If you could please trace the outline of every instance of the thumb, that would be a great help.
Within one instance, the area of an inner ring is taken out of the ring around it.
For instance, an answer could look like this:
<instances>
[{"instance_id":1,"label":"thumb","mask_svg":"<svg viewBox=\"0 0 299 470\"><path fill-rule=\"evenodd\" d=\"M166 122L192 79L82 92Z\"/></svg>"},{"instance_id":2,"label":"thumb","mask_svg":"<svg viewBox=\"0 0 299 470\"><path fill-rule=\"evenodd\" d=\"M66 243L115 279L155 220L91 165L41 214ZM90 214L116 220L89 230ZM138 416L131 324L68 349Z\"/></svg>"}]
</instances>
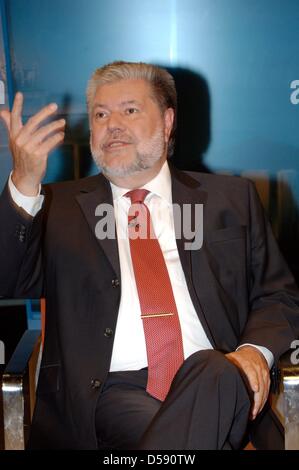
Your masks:
<instances>
[{"instance_id":1,"label":"thumb","mask_svg":"<svg viewBox=\"0 0 299 470\"><path fill-rule=\"evenodd\" d=\"M10 132L11 114L8 110L2 110L0 113L0 117L3 121L7 129L8 133Z\"/></svg>"}]
</instances>

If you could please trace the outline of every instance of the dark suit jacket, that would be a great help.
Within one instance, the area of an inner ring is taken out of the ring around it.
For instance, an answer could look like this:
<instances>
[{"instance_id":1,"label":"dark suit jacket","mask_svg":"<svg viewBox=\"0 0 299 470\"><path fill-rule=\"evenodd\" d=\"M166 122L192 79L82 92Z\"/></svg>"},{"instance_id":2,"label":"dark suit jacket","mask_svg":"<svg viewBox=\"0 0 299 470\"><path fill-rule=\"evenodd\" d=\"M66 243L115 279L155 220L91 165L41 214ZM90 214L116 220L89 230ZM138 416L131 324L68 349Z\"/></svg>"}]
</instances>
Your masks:
<instances>
[{"instance_id":1,"label":"dark suit jacket","mask_svg":"<svg viewBox=\"0 0 299 470\"><path fill-rule=\"evenodd\" d=\"M116 240L98 240L95 236L95 226L99 219L94 212L100 203L113 203L109 182L101 175L84 179L45 186L46 201L42 210L33 219L13 205L7 187L0 198L0 296L38 298L45 294L47 302L46 337L38 388L31 440L32 447L96 449L95 409L100 390L109 370L121 292L120 267ZM198 251L184 251L184 239L177 239L178 250L192 300L206 334L214 347L224 352L234 351L239 344L246 342L265 346L273 352L276 361L283 352L289 349L291 341L297 336L299 327L298 292L288 269L279 252L252 183L242 178L194 173L180 172L171 168L173 203L204 203L204 246Z\"/></svg>"}]
</instances>

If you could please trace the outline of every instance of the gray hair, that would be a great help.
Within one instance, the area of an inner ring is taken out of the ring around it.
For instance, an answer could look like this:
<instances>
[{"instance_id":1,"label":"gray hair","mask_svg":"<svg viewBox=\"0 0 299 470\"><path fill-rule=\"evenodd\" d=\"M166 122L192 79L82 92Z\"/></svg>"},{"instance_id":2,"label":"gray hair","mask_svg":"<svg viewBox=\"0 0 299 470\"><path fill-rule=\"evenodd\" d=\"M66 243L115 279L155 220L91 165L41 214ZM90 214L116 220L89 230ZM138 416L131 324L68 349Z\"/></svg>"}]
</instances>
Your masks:
<instances>
[{"instance_id":1,"label":"gray hair","mask_svg":"<svg viewBox=\"0 0 299 470\"><path fill-rule=\"evenodd\" d=\"M142 79L148 82L151 86L153 93L153 98L157 103L162 114L166 109L171 108L174 110L174 124L170 136L168 146L168 155L171 156L173 154L175 138L177 101L177 97L174 79L170 73L164 69L154 65L140 62L133 62L115 61L95 70L88 83L86 93L88 114L90 115L95 94L98 87L103 85L108 84L122 80L135 79Z\"/></svg>"}]
</instances>

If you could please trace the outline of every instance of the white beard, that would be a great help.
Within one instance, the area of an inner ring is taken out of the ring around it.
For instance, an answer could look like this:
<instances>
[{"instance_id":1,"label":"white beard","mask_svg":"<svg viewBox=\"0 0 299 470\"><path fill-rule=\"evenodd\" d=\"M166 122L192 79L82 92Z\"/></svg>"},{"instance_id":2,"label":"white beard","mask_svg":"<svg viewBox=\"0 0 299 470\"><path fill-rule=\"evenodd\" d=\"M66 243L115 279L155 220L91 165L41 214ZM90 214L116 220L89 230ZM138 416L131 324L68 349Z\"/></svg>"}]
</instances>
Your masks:
<instances>
[{"instance_id":1,"label":"white beard","mask_svg":"<svg viewBox=\"0 0 299 470\"><path fill-rule=\"evenodd\" d=\"M118 166L111 167L109 164L104 161L104 154L102 150L93 147L91 138L90 145L92 155L95 162L98 167L106 176L125 177L133 175L144 170L152 167L160 160L165 151L164 128L157 128L157 129L152 137L146 141L140 142L137 146L136 157L134 161L127 163L123 162Z\"/></svg>"}]
</instances>

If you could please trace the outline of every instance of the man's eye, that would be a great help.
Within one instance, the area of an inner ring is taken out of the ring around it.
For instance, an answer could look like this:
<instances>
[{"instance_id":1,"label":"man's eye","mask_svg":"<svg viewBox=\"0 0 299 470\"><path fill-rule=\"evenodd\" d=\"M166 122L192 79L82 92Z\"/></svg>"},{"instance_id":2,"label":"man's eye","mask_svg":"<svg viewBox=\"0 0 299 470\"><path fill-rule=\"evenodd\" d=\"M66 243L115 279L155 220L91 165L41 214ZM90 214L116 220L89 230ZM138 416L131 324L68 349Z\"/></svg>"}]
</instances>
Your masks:
<instances>
[{"instance_id":1,"label":"man's eye","mask_svg":"<svg viewBox=\"0 0 299 470\"><path fill-rule=\"evenodd\" d=\"M125 112L130 115L130 114L134 114L138 112L138 109L136 108L127 108Z\"/></svg>"},{"instance_id":2,"label":"man's eye","mask_svg":"<svg viewBox=\"0 0 299 470\"><path fill-rule=\"evenodd\" d=\"M106 115L106 113L104 112L99 112L95 113L95 118L98 119L103 119Z\"/></svg>"}]
</instances>

